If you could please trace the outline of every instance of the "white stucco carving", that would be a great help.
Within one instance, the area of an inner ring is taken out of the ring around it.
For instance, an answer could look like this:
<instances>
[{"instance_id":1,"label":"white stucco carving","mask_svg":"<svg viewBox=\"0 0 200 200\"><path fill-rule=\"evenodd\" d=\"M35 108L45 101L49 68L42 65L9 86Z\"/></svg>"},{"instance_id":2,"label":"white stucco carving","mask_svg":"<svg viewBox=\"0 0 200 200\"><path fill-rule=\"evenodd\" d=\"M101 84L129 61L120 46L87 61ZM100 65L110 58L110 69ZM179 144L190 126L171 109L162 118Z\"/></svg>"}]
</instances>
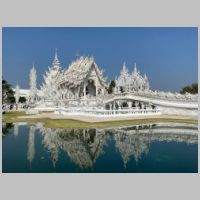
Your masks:
<instances>
[{"instance_id":1,"label":"white stucco carving","mask_svg":"<svg viewBox=\"0 0 200 200\"><path fill-rule=\"evenodd\" d=\"M30 86L30 90L29 99L28 98L29 102L33 103L31 102L36 102L37 98L37 75L36 70L34 64L32 68L30 71L29 80L30 78L30 84L29 82Z\"/></svg>"},{"instance_id":2,"label":"white stucco carving","mask_svg":"<svg viewBox=\"0 0 200 200\"><path fill-rule=\"evenodd\" d=\"M118 77L115 78L115 86L113 94L108 94L107 88L109 84L106 80L103 70L96 64L94 57L79 57L69 65L67 69L62 69L58 58L57 49L55 55L51 68L50 66L45 73L43 83L40 89L36 89L36 71L34 67L31 69L30 78L30 91L29 96L37 96L37 101L35 101L35 109L40 111L41 110L55 111L57 113L66 115L71 114L107 116L116 115L140 115L165 114L186 115L197 116L198 110L198 94L193 95L188 93L184 94L152 90L150 86L148 78L146 74L142 76L135 63L133 71L129 73L128 69L125 63L123 64L122 69Z\"/></svg>"}]
</instances>

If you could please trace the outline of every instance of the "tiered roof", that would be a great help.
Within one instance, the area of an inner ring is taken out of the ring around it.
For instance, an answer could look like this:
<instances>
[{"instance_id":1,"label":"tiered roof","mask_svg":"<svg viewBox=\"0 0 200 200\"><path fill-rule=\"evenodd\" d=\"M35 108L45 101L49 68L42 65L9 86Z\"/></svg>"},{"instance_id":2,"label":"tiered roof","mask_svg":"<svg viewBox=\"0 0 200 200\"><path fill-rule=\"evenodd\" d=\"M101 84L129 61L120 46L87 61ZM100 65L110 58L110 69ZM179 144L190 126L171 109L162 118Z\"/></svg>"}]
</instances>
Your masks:
<instances>
[{"instance_id":1,"label":"tiered roof","mask_svg":"<svg viewBox=\"0 0 200 200\"><path fill-rule=\"evenodd\" d=\"M80 58L71 63L67 70L64 73L62 79L60 82L60 84L62 83L66 83L70 85L70 84L75 85L80 85L83 81L83 80L89 76L89 75L90 70L93 66L99 79L102 84L106 84L104 83L106 82L103 76L103 71L99 69L99 68L95 62L94 58L92 57L85 57L81 56Z\"/></svg>"}]
</instances>

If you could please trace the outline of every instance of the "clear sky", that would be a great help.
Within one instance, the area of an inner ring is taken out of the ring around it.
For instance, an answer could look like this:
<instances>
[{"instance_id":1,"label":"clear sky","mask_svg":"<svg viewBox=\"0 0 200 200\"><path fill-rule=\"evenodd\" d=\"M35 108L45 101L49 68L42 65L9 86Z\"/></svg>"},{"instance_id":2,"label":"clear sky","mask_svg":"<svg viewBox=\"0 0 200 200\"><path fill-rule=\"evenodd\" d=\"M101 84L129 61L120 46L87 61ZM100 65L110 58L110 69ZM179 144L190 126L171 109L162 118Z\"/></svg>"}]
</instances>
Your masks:
<instances>
[{"instance_id":1,"label":"clear sky","mask_svg":"<svg viewBox=\"0 0 200 200\"><path fill-rule=\"evenodd\" d=\"M120 73L124 60L130 72L132 71L135 63L142 74L146 73L150 82L150 86L154 89L168 91L178 91L185 86L198 81L198 28L106 28L30 28L16 28L3 28L3 78L7 80L14 88L18 81L21 88L29 88L29 71L34 63L37 70L38 78L38 85L42 85L43 75L48 66L50 66L54 57L55 48L58 48L58 55L63 69L67 67L76 57L76 51L81 55L94 56L97 64L100 68L105 69L105 75L111 80Z\"/></svg>"}]
</instances>

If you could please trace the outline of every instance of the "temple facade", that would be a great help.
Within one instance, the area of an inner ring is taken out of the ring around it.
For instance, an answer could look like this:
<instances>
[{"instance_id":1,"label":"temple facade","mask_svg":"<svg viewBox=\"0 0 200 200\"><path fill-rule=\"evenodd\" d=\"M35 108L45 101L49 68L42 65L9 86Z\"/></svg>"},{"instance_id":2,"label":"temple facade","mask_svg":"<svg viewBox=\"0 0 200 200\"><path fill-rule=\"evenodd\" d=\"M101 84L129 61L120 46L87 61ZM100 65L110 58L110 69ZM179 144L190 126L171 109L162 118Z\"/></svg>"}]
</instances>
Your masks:
<instances>
[{"instance_id":1,"label":"temple facade","mask_svg":"<svg viewBox=\"0 0 200 200\"><path fill-rule=\"evenodd\" d=\"M103 76L103 72L99 68L96 63L93 57L80 57L70 65L66 71L64 71L63 75L58 84L59 85L59 89L61 92L61 99L88 99L106 94L106 82Z\"/></svg>"},{"instance_id":2,"label":"temple facade","mask_svg":"<svg viewBox=\"0 0 200 200\"><path fill-rule=\"evenodd\" d=\"M45 73L43 77L44 81L40 88L37 88L35 67L32 68L30 74L30 91L28 95L30 100L31 108L38 111L53 111L58 114L67 115L75 114L84 115L108 116L121 115L144 115L167 114L186 115L197 116L198 112L198 95L193 95L188 93L184 94L152 90L148 78L146 74L142 75L135 64L133 71L129 73L128 69L125 63L124 63L120 72L119 76L115 78L115 86L113 89L113 93L109 94L108 89L109 83L105 77L103 70L96 64L94 57L80 56L65 69L62 68L58 58L57 50L56 50L54 59L51 65Z\"/></svg>"}]
</instances>

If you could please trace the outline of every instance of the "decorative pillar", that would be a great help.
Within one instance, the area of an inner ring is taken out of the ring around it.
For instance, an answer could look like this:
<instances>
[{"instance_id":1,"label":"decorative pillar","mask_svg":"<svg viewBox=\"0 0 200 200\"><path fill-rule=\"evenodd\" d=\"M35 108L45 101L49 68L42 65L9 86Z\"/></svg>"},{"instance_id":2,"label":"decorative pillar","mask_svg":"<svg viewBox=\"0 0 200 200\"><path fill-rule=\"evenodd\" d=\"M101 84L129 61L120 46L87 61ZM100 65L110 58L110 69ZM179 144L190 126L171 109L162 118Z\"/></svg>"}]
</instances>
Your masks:
<instances>
[{"instance_id":1,"label":"decorative pillar","mask_svg":"<svg viewBox=\"0 0 200 200\"><path fill-rule=\"evenodd\" d=\"M96 90L96 96L98 96L98 89L97 76L95 80Z\"/></svg>"},{"instance_id":2,"label":"decorative pillar","mask_svg":"<svg viewBox=\"0 0 200 200\"><path fill-rule=\"evenodd\" d=\"M112 103L109 104L110 110L112 110Z\"/></svg>"},{"instance_id":3,"label":"decorative pillar","mask_svg":"<svg viewBox=\"0 0 200 200\"><path fill-rule=\"evenodd\" d=\"M138 106L139 106L139 102L137 101L135 101L135 108L138 109L139 109Z\"/></svg>"},{"instance_id":4,"label":"decorative pillar","mask_svg":"<svg viewBox=\"0 0 200 200\"><path fill-rule=\"evenodd\" d=\"M84 99L86 99L86 86L85 81L83 87Z\"/></svg>"},{"instance_id":5,"label":"decorative pillar","mask_svg":"<svg viewBox=\"0 0 200 200\"><path fill-rule=\"evenodd\" d=\"M113 110L114 110L113 114L115 114L116 107L115 104L115 100L113 103Z\"/></svg>"},{"instance_id":6,"label":"decorative pillar","mask_svg":"<svg viewBox=\"0 0 200 200\"><path fill-rule=\"evenodd\" d=\"M78 99L80 95L80 84L77 89L77 95L76 93L77 99Z\"/></svg>"},{"instance_id":7,"label":"decorative pillar","mask_svg":"<svg viewBox=\"0 0 200 200\"><path fill-rule=\"evenodd\" d=\"M130 101L127 102L128 104L129 109L133 108L132 107L132 102Z\"/></svg>"},{"instance_id":8,"label":"decorative pillar","mask_svg":"<svg viewBox=\"0 0 200 200\"><path fill-rule=\"evenodd\" d=\"M118 107L120 111L121 109L121 103L122 102L118 101Z\"/></svg>"}]
</instances>

